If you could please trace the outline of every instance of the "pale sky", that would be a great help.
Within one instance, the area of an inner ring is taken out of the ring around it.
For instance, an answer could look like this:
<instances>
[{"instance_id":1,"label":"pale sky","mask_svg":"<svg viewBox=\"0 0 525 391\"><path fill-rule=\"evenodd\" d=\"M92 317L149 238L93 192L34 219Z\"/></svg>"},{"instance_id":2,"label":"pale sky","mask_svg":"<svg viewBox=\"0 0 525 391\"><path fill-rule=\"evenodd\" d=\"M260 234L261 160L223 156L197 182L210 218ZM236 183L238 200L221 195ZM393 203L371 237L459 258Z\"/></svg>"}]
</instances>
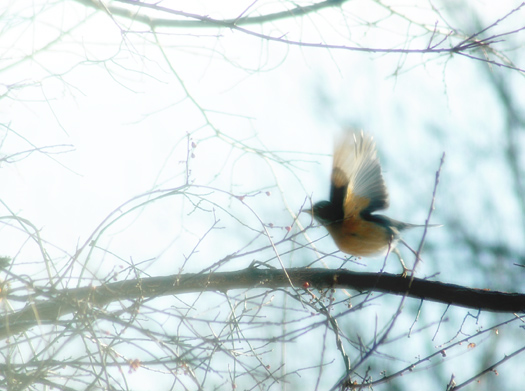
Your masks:
<instances>
[{"instance_id":1,"label":"pale sky","mask_svg":"<svg viewBox=\"0 0 525 391\"><path fill-rule=\"evenodd\" d=\"M49 147L50 156L35 152L15 162L0 163L1 216L16 215L33 222L58 270L88 241L112 211L112 219L160 192L128 202L141 194L184 186L187 157L194 197L168 196L125 216L102 233L93 254L87 245L78 261L86 263L87 277L96 283L133 261L152 276L199 271L245 246L249 250L268 241L245 227L273 223L270 233L275 241L283 237L294 216L304 203L327 198L333 139L346 126L357 126L374 134L391 196L391 208L384 214L400 220L423 224L428 213L435 177L443 151L447 154L437 194L433 223L466 222L473 236L507 243L518 252L524 252L523 227L504 155L505 121L500 98L487 82L486 64L459 56L374 54L335 49L307 48L266 41L230 29L160 29L158 36L164 55L144 25L94 12L75 2L58 2L54 5L17 0L5 11L1 45L0 158L36 147ZM447 30L446 22L471 34L470 14L451 10L462 5L445 1L441 20L430 10L430 3L393 4L394 9L412 19L412 24L398 17L386 18L388 11L369 1L353 1L345 5L344 12L336 8L294 20L284 20L265 26L243 26L252 31L310 43L349 44L348 38L371 47L404 47L407 32L419 36L426 30L415 23ZM446 227L429 231L427 241L432 250L418 270L419 278L436 274L441 281L483 288L506 289L506 278L487 279L486 269L477 271L459 262L469 251L455 240L455 233ZM22 273L31 273L37 279L47 275L38 247L15 221L3 218L0 228L0 254L15 258ZM222 3L216 10L203 1L176 4L179 9L221 19L238 16L250 3ZM493 75L507 79L517 107L525 107L524 80L516 71L493 66ZM487 26L520 4L506 0L498 5L470 2ZM234 270L248 266L254 259L265 261L273 255L269 251L227 263L221 270ZM492 34L519 28L524 16L523 9L493 29ZM296 3L254 3L249 10L254 15ZM384 262L380 258L349 265L359 271L378 271ZM305 251L287 260L294 267L312 262L314 253ZM214 217L220 220L188 263L184 261L214 223ZM519 67L524 65L523 47L507 53ZM330 237L315 243L324 252L336 251ZM380 30L362 27L362 21L376 21L384 17ZM410 41L410 48L425 47L428 35ZM307 235L315 240L327 234L322 228L312 228ZM417 247L421 232L408 232L407 241ZM507 38L510 46L523 42L523 32ZM209 199L199 211L192 208L199 196ZM64 31L71 31L49 48L41 49ZM388 263L387 271L398 272L397 261ZM246 195L245 204L227 194ZM302 226L310 223L308 216L299 216ZM275 157L288 161L285 165L276 163ZM252 149L267 151L265 158ZM340 264L324 260L330 268ZM25 22L34 14L33 24Z\"/></svg>"}]
</instances>

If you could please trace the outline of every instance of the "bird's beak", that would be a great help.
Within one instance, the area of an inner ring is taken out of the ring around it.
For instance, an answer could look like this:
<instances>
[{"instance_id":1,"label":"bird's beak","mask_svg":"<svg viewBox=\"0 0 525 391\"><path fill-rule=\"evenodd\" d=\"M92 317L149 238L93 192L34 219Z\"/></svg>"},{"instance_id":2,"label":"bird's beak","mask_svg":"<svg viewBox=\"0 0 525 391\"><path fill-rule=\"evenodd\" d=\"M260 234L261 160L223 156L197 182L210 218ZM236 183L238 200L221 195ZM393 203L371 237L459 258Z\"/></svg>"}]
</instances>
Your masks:
<instances>
[{"instance_id":1,"label":"bird's beak","mask_svg":"<svg viewBox=\"0 0 525 391\"><path fill-rule=\"evenodd\" d=\"M313 215L313 210L311 209L305 209L301 210L301 212L306 213L312 215Z\"/></svg>"}]
</instances>

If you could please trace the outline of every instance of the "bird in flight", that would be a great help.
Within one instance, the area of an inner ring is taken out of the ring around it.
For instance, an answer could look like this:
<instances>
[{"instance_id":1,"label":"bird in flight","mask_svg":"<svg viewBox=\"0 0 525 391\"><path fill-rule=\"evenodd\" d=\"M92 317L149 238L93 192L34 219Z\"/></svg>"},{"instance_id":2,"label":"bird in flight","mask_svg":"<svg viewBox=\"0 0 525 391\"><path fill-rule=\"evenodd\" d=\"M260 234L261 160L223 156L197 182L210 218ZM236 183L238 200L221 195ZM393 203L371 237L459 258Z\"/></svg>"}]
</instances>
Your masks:
<instances>
[{"instance_id":1,"label":"bird in flight","mask_svg":"<svg viewBox=\"0 0 525 391\"><path fill-rule=\"evenodd\" d=\"M370 256L391 251L395 252L398 256L403 268L403 277L409 271L402 260L401 255L395 246L398 241L402 241L410 250L414 252L401 238L401 232L409 228L425 226L405 223L374 212L385 209L389 206L389 199L374 141L372 136L362 131L347 131L336 147L334 152L331 179L330 199L326 201L321 201L314 204L311 210L304 210L312 215L322 225L326 228L338 247L342 252L356 256Z\"/></svg>"}]
</instances>

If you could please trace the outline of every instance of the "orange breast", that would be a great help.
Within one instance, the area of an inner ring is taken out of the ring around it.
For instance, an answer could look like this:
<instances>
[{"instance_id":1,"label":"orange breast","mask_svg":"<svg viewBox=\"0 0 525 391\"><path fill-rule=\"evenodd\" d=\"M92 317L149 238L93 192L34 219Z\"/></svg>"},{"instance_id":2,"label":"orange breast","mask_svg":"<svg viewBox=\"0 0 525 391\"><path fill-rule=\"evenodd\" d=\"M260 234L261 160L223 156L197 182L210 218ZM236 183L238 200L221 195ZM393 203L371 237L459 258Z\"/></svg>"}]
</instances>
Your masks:
<instances>
[{"instance_id":1,"label":"orange breast","mask_svg":"<svg viewBox=\"0 0 525 391\"><path fill-rule=\"evenodd\" d=\"M376 223L364 220L359 216L356 218L347 218L342 222L325 226L333 238L338 248L345 253L357 256L368 256L388 251L389 246L394 247L395 240L386 228Z\"/></svg>"}]
</instances>

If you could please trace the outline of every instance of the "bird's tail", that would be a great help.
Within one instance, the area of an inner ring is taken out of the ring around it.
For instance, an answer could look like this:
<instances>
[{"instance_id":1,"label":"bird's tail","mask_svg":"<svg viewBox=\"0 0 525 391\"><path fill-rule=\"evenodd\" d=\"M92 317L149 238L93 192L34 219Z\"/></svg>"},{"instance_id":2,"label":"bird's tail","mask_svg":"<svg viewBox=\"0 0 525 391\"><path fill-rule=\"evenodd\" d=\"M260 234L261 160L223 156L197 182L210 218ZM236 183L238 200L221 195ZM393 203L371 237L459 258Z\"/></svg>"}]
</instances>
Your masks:
<instances>
[{"instance_id":1,"label":"bird's tail","mask_svg":"<svg viewBox=\"0 0 525 391\"><path fill-rule=\"evenodd\" d=\"M407 223L392 219L386 216L373 214L370 214L365 217L366 220L372 221L377 223L385 227L392 227L398 230L398 231L402 231L407 229L420 227L425 227L434 228L444 226L441 224L415 224Z\"/></svg>"},{"instance_id":2,"label":"bird's tail","mask_svg":"<svg viewBox=\"0 0 525 391\"><path fill-rule=\"evenodd\" d=\"M429 228L436 228L444 226L443 224L416 224L404 223L400 222L400 223L405 226L402 228L401 229L420 228L426 227Z\"/></svg>"}]
</instances>

